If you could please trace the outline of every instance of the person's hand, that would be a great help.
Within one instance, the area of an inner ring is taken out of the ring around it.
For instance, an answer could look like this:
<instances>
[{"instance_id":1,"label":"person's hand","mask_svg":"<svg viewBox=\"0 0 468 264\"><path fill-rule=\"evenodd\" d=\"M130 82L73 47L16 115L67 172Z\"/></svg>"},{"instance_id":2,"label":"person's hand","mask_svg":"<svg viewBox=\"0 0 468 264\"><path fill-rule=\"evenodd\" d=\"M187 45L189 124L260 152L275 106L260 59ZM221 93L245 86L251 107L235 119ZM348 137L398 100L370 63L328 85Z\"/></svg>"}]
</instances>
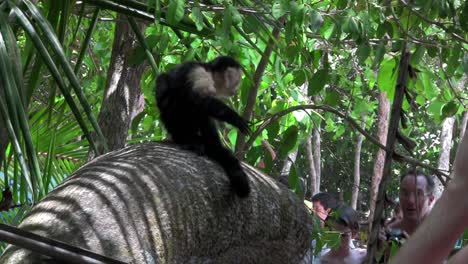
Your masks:
<instances>
[{"instance_id":1,"label":"person's hand","mask_svg":"<svg viewBox=\"0 0 468 264\"><path fill-rule=\"evenodd\" d=\"M464 135L464 136L458 148L454 163L452 175L452 180L449 182L445 191L450 202L454 204L458 204L456 208L454 208L458 213L457 217L460 217L464 219L468 219L468 199L466 199L466 193L468 193L468 130ZM468 228L468 220L464 222L464 226Z\"/></svg>"},{"instance_id":2,"label":"person's hand","mask_svg":"<svg viewBox=\"0 0 468 264\"><path fill-rule=\"evenodd\" d=\"M466 132L465 132L464 136L458 148L454 163L454 167L452 177L453 175L453 182L457 185L463 185L468 191L468 131Z\"/></svg>"}]
</instances>

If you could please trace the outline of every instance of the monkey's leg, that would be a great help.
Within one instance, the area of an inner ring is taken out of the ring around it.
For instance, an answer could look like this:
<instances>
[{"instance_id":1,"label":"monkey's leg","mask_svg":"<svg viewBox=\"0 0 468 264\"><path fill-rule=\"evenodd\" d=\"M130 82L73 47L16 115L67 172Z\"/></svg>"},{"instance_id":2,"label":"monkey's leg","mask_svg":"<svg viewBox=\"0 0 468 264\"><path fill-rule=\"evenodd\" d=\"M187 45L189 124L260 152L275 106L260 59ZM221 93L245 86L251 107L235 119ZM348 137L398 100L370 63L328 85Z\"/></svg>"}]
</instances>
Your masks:
<instances>
[{"instance_id":1,"label":"monkey's leg","mask_svg":"<svg viewBox=\"0 0 468 264\"><path fill-rule=\"evenodd\" d=\"M202 139L205 143L205 152L207 156L218 163L224 170L229 178L233 190L239 197L243 198L248 196L250 192L249 181L247 176L243 170L239 161L230 150L222 146L215 124L212 120L207 119L205 127L203 125L201 131Z\"/></svg>"}]
</instances>

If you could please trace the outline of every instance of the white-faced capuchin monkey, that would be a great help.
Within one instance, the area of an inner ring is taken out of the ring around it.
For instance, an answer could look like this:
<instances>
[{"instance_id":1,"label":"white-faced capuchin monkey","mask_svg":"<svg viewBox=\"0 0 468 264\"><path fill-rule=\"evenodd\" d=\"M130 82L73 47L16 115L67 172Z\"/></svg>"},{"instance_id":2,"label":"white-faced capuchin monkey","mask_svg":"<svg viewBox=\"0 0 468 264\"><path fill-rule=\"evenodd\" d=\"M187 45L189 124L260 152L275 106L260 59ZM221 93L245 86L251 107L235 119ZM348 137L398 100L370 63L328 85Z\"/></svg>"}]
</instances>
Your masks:
<instances>
[{"instance_id":1,"label":"white-faced capuchin monkey","mask_svg":"<svg viewBox=\"0 0 468 264\"><path fill-rule=\"evenodd\" d=\"M248 197L250 190L248 178L241 166L239 161L230 150L223 146L213 119L226 122L236 127L244 134L249 134L250 130L246 121L217 97L232 97L236 92L242 76L242 70L240 64L230 56L221 56L208 63L196 62L187 62L180 64L173 69L158 76L156 83L156 101L161 115L161 119L174 142L184 148L207 156L222 166L230 180L233 191L240 197Z\"/></svg>"}]
</instances>

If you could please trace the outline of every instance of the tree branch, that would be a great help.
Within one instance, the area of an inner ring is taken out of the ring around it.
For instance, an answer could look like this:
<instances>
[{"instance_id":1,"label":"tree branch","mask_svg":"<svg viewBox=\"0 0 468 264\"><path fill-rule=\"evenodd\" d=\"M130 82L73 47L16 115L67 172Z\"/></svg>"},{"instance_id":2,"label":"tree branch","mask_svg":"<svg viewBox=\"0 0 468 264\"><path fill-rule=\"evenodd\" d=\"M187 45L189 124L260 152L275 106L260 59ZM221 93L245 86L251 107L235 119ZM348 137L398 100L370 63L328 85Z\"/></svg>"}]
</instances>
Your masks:
<instances>
[{"instance_id":1,"label":"tree branch","mask_svg":"<svg viewBox=\"0 0 468 264\"><path fill-rule=\"evenodd\" d=\"M389 125L386 144L387 148L382 177L378 190L374 216L372 220L372 229L369 235L368 246L368 253L367 263L371 264L375 263L378 249L378 241L381 224L381 219L384 209L384 203L387 184L390 178L391 171L392 157L394 153L397 132L398 132L402 108L405 91L408 80L408 67L410 59L410 53L407 52L406 43L403 43L403 46L401 50L401 54L397 80Z\"/></svg>"},{"instance_id":2,"label":"tree branch","mask_svg":"<svg viewBox=\"0 0 468 264\"><path fill-rule=\"evenodd\" d=\"M280 28L276 27L272 33L272 37L267 44L265 51L263 54L255 72L253 80L253 84L251 89L249 95L246 107L244 111L243 116L246 120L250 120L252 118L253 112L257 97L259 85L262 77L264 73L269 60L271 54L276 42L276 38L278 38L280 32ZM236 151L239 157L243 157L241 153L245 150L245 135L239 133L236 142ZM281 18L280 21L284 20L284 18Z\"/></svg>"},{"instance_id":3,"label":"tree branch","mask_svg":"<svg viewBox=\"0 0 468 264\"><path fill-rule=\"evenodd\" d=\"M451 35L456 39L466 44L468 44L468 41L462 37L455 33L450 31L443 23L437 21L431 20L426 17L418 12L412 9L406 1L402 0L399 1L411 12L421 19L426 22L437 26L441 28L445 31Z\"/></svg>"},{"instance_id":4,"label":"tree branch","mask_svg":"<svg viewBox=\"0 0 468 264\"><path fill-rule=\"evenodd\" d=\"M325 105L310 105L301 105L292 107L279 112L271 116L265 120L255 132L254 132L245 145L246 149L250 147L258 136L261 135L262 131L268 127L272 123L284 116L295 111L302 110L302 111L309 110L320 110L332 113L342 118L346 121L355 129L365 136L365 138L375 145L386 151L390 150L388 148L379 142L379 140L370 134L364 129L351 117L332 107ZM404 162L432 171L444 184L448 178L449 180L449 174L436 168L411 157L400 154L394 151L392 157L396 161L400 162ZM445 177L446 179L442 178Z\"/></svg>"},{"instance_id":5,"label":"tree branch","mask_svg":"<svg viewBox=\"0 0 468 264\"><path fill-rule=\"evenodd\" d=\"M7 225L3 224L0 224L0 240L17 246L21 248L24 248L43 255L51 257L56 261L63 261L67 263L78 263L101 264L109 263L110 264L124 264L124 262L117 260L77 247L52 239L40 236L34 233Z\"/></svg>"}]
</instances>

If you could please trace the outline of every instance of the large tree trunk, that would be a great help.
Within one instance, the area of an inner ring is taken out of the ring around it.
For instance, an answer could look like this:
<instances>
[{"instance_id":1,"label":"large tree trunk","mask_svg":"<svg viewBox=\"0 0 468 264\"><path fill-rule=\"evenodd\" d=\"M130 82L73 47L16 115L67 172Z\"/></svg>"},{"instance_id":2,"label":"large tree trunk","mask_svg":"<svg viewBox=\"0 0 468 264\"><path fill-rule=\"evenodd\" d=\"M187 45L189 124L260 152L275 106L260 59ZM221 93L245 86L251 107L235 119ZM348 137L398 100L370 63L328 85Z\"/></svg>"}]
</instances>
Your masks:
<instances>
[{"instance_id":1,"label":"large tree trunk","mask_svg":"<svg viewBox=\"0 0 468 264\"><path fill-rule=\"evenodd\" d=\"M372 230L372 219L374 218L374 214L376 202L376 199L380 182L382 178L384 164L385 158L385 151L379 148L376 155L371 183L370 195L370 199L369 230ZM389 119L390 107L390 103L385 93L381 91L378 96L379 103L378 114L378 119L377 136L381 144L385 145L387 140L388 125Z\"/></svg>"},{"instance_id":2,"label":"large tree trunk","mask_svg":"<svg viewBox=\"0 0 468 264\"><path fill-rule=\"evenodd\" d=\"M240 199L232 193L227 176L220 167L204 157L185 151L166 143L145 143L131 146L99 157L84 166L35 206L21 224L19 228L90 250L129 263L298 263L310 245L310 233L313 227L312 220L302 201L286 188L270 177L245 164L243 166L251 182L252 192L248 198ZM0 263L40 263L41 255L10 245L0 259Z\"/></svg>"},{"instance_id":3,"label":"large tree trunk","mask_svg":"<svg viewBox=\"0 0 468 264\"><path fill-rule=\"evenodd\" d=\"M360 165L361 149L364 136L363 134L359 133L358 133L356 141L356 144L354 160L354 180L352 190L352 194L351 205L353 209L357 209L357 202L359 194L360 178ZM366 116L362 116L361 121L361 128L364 129L366 124Z\"/></svg>"},{"instance_id":4,"label":"large tree trunk","mask_svg":"<svg viewBox=\"0 0 468 264\"><path fill-rule=\"evenodd\" d=\"M450 168L450 155L453 145L453 138L455 121L455 117L447 117L443 122L440 137L440 150L438 164L438 168L443 171L449 172ZM437 177L435 180L435 196L437 200L444 190L444 186L440 180ZM463 77L459 82L456 88L457 90L462 91L464 90L467 81L467 77ZM466 120L467 116L465 112L461 123L460 140L462 139L464 134L464 130L466 127Z\"/></svg>"},{"instance_id":5,"label":"large tree trunk","mask_svg":"<svg viewBox=\"0 0 468 264\"><path fill-rule=\"evenodd\" d=\"M100 126L104 136L107 140L109 150L116 150L124 147L126 143L130 124L134 117L144 109L144 99L140 85L141 78L145 65L143 64L136 66L132 64L129 60L133 53L135 48L139 46L139 44L134 33L130 27L128 22L126 16L118 14L111 59L110 65L108 71L106 87L100 113L98 118ZM102 149L99 150L103 153Z\"/></svg>"},{"instance_id":6,"label":"large tree trunk","mask_svg":"<svg viewBox=\"0 0 468 264\"><path fill-rule=\"evenodd\" d=\"M449 172L450 166L450 154L452 147L453 129L455 121L455 117L448 117L443 121L442 126L440 137L440 148L438 164L438 168L443 171ZM437 200L444 190L444 186L437 177L435 180L435 196Z\"/></svg>"}]
</instances>

